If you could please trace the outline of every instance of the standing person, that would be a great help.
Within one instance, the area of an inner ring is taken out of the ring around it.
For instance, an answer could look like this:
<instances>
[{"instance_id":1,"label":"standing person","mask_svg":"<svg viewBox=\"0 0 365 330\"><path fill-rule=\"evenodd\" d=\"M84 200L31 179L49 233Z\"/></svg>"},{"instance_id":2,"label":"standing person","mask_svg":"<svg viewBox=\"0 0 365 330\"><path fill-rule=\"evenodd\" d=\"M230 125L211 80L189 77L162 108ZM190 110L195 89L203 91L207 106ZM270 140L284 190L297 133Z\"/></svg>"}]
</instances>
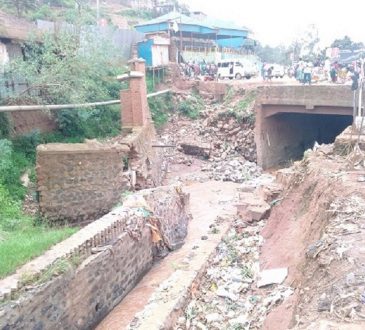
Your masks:
<instances>
[{"instance_id":1,"label":"standing person","mask_svg":"<svg viewBox=\"0 0 365 330\"><path fill-rule=\"evenodd\" d=\"M312 72L310 65L307 63L303 71L304 74L303 81L304 86L307 82L310 86L311 82L311 78Z\"/></svg>"},{"instance_id":2,"label":"standing person","mask_svg":"<svg viewBox=\"0 0 365 330\"><path fill-rule=\"evenodd\" d=\"M335 67L334 64L331 68L330 73L331 80L334 84L335 83L337 82L337 72Z\"/></svg>"},{"instance_id":3,"label":"standing person","mask_svg":"<svg viewBox=\"0 0 365 330\"><path fill-rule=\"evenodd\" d=\"M274 67L272 66L268 68L267 73L267 80L270 81L272 80L272 74Z\"/></svg>"},{"instance_id":4,"label":"standing person","mask_svg":"<svg viewBox=\"0 0 365 330\"><path fill-rule=\"evenodd\" d=\"M329 58L326 58L325 62L324 63L324 72L325 76L328 81L331 81L330 70L331 72L331 62Z\"/></svg>"},{"instance_id":5,"label":"standing person","mask_svg":"<svg viewBox=\"0 0 365 330\"><path fill-rule=\"evenodd\" d=\"M359 73L355 70L353 69L355 68L350 68L349 71L351 75L350 77L351 77L352 82L351 89L352 91L356 91L357 90L359 86L359 82L358 81L360 77Z\"/></svg>"},{"instance_id":6,"label":"standing person","mask_svg":"<svg viewBox=\"0 0 365 330\"><path fill-rule=\"evenodd\" d=\"M265 81L266 79L266 63L264 62L261 67L261 75L263 80Z\"/></svg>"}]
</instances>

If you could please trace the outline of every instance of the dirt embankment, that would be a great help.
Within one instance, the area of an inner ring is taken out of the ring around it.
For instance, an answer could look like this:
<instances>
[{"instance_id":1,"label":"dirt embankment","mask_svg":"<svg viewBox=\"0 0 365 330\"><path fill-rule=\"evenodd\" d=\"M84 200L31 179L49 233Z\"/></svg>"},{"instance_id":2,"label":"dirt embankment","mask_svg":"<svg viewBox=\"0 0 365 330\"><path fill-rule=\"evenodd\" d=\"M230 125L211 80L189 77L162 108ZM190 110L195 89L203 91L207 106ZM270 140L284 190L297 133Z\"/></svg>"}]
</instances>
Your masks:
<instances>
[{"instance_id":1,"label":"dirt embankment","mask_svg":"<svg viewBox=\"0 0 365 330\"><path fill-rule=\"evenodd\" d=\"M364 168L353 169L348 159L334 155L329 145L312 152L307 152L303 160L288 170L280 171L278 176L285 185L283 200L273 209L271 215L262 233L265 241L261 251L260 262L262 268L289 267L289 274L286 283L295 289L295 294L270 313L265 322L264 329L361 329L365 328L365 249L361 246L365 238L365 193L363 188Z\"/></svg>"}]
</instances>

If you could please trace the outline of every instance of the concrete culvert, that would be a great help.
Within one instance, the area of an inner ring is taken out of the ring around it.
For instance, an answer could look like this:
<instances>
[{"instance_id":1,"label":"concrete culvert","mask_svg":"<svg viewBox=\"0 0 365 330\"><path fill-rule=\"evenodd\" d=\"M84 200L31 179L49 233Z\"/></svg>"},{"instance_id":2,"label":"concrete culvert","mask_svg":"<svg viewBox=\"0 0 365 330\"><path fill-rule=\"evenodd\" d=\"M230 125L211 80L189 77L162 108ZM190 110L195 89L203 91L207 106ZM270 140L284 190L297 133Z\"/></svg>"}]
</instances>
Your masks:
<instances>
[{"instance_id":1,"label":"concrete culvert","mask_svg":"<svg viewBox=\"0 0 365 330\"><path fill-rule=\"evenodd\" d=\"M337 135L352 123L353 103L352 105L353 95L351 89L347 86L271 86L260 90L256 103L256 118L255 139L257 150L257 161L262 168L266 169L284 165L293 160L300 159L308 148L312 148L315 142L321 143L333 143Z\"/></svg>"},{"instance_id":2,"label":"concrete culvert","mask_svg":"<svg viewBox=\"0 0 365 330\"><path fill-rule=\"evenodd\" d=\"M284 165L289 161L301 159L304 153L307 149L312 148L315 142L320 144L324 143L326 144L333 143L336 137L347 127L352 124L352 116L338 115L307 114L295 113L281 113L276 115L266 118L265 131L270 148L268 148L263 163L264 167L269 167L279 165Z\"/></svg>"}]
</instances>

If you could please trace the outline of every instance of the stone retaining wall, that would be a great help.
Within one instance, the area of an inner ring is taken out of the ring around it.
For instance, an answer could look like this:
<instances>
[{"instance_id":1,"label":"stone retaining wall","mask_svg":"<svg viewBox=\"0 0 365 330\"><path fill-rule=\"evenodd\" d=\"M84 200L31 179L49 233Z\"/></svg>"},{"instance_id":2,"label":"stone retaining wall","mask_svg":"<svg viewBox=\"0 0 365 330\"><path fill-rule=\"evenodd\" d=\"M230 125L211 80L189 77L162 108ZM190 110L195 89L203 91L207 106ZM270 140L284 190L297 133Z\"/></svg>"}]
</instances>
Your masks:
<instances>
[{"instance_id":1,"label":"stone retaining wall","mask_svg":"<svg viewBox=\"0 0 365 330\"><path fill-rule=\"evenodd\" d=\"M13 286L10 296L2 296L3 301L0 305L0 329L90 329L98 324L114 306L118 304L152 266L154 257L163 248L169 252L182 244L187 232L187 226L190 216L188 212L189 196L181 191L179 187L162 187L157 189L146 190L131 196L126 200L125 205L114 210L100 219L87 226L68 239L58 244L45 254L19 269L16 274L0 281L0 290ZM57 272L51 271L61 260L66 266ZM21 282L26 274L28 279L32 274L33 281L29 280L26 284ZM43 275L47 271L49 278L45 280Z\"/></svg>"},{"instance_id":2,"label":"stone retaining wall","mask_svg":"<svg viewBox=\"0 0 365 330\"><path fill-rule=\"evenodd\" d=\"M123 179L123 158L128 153L128 148L122 147L114 148L108 145L96 143L89 143L67 144L54 143L37 146L37 174L40 208L43 215L53 222L66 221L73 223L78 223L93 220L106 213L119 201L125 183Z\"/></svg>"}]
</instances>

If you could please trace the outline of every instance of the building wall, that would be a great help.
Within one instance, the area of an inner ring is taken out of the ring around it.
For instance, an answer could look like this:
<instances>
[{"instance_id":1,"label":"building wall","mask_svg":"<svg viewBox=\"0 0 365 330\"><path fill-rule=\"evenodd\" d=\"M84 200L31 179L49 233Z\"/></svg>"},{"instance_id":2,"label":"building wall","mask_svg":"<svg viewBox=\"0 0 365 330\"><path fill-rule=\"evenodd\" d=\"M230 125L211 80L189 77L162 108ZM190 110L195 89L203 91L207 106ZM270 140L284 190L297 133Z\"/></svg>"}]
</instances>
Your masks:
<instances>
[{"instance_id":1,"label":"building wall","mask_svg":"<svg viewBox=\"0 0 365 330\"><path fill-rule=\"evenodd\" d=\"M153 45L152 48L152 53L153 65L154 67L163 66L167 66L169 63L169 45Z\"/></svg>"}]
</instances>

